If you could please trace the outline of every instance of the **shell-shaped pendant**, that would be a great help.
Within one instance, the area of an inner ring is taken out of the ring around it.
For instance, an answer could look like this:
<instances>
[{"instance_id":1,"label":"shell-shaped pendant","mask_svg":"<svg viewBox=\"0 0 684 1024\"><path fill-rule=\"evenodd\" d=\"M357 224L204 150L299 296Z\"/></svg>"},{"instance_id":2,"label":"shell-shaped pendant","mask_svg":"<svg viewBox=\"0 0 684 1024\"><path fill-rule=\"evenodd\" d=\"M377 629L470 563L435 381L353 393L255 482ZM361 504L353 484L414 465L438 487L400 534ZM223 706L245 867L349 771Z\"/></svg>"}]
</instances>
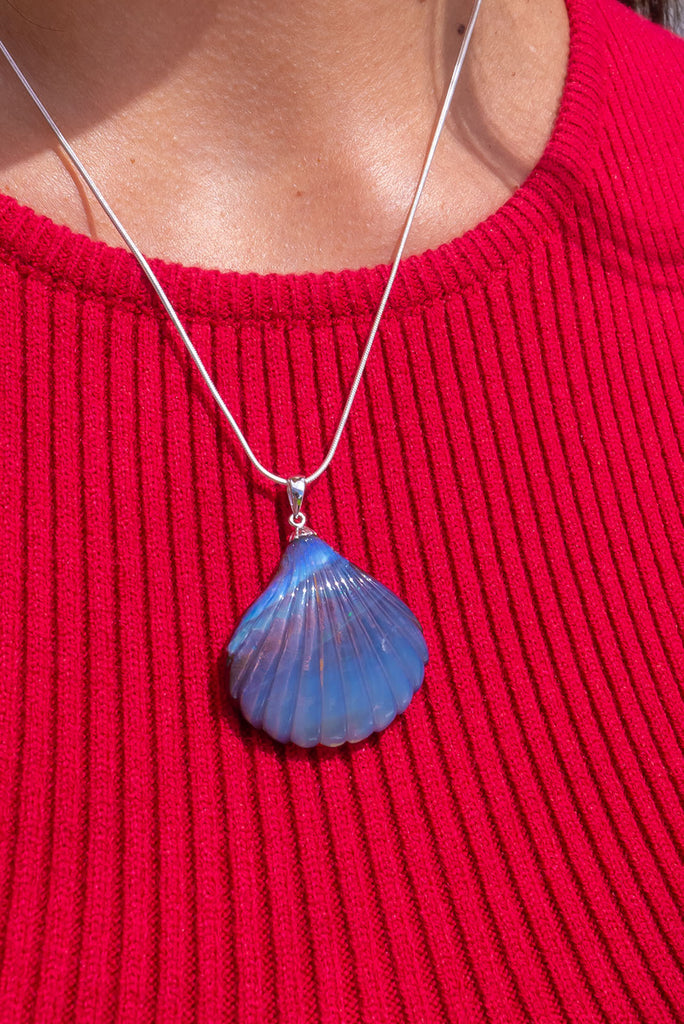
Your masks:
<instances>
[{"instance_id":1,"label":"shell-shaped pendant","mask_svg":"<svg viewBox=\"0 0 684 1024\"><path fill-rule=\"evenodd\" d=\"M420 624L408 607L387 588L340 555L305 526L294 533L270 584L244 615L228 645L231 696L238 699L245 719L277 740L305 747L341 745L345 742L358 742L387 727L408 705L422 682L428 653Z\"/></svg>"}]
</instances>

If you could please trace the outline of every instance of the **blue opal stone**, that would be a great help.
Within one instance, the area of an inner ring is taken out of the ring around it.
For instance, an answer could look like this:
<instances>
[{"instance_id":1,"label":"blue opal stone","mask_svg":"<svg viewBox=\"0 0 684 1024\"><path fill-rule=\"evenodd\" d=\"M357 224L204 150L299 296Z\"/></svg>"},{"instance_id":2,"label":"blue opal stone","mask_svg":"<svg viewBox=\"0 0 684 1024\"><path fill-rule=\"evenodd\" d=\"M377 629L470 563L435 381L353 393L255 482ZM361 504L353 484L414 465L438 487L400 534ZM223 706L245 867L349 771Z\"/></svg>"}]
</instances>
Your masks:
<instances>
[{"instance_id":1,"label":"blue opal stone","mask_svg":"<svg viewBox=\"0 0 684 1024\"><path fill-rule=\"evenodd\" d=\"M407 606L388 589L336 552L306 527L291 538L272 582L243 616L228 646L231 695L238 700L245 719L277 740L307 747L358 742L388 726L407 706L422 683L428 652L419 622Z\"/></svg>"}]
</instances>

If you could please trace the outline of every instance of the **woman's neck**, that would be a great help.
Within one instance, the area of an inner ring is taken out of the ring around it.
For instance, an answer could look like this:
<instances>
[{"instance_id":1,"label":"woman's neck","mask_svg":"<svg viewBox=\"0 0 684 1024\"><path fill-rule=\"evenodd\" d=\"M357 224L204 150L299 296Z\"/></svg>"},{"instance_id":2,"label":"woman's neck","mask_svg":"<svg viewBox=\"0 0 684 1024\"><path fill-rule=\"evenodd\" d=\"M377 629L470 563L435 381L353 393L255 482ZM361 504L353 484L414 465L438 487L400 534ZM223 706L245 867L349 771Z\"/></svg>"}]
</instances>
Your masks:
<instances>
[{"instance_id":1,"label":"woman's neck","mask_svg":"<svg viewBox=\"0 0 684 1024\"><path fill-rule=\"evenodd\" d=\"M0 0L0 32L132 235L149 255L207 266L264 272L332 269L389 261L416 183L441 96L450 74L471 5L469 0L261 0L187 3L183 0L54 0L50 3L17 0L14 9ZM530 172L550 135L564 78L567 54L567 18L564 0L484 0L473 43L408 250L423 251L467 230L502 203ZM55 154L55 144L7 68L0 68L1 189L56 220L115 244L120 242L99 211L74 184Z\"/></svg>"}]
</instances>

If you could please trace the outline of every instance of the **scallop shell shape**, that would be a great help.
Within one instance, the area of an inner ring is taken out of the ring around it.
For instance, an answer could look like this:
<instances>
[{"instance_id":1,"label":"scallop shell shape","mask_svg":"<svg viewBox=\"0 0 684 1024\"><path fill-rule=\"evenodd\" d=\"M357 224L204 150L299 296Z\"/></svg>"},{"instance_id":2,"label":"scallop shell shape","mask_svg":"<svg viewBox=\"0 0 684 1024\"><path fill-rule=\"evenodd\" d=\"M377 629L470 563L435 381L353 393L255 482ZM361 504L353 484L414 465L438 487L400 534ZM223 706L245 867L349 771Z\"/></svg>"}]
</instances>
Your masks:
<instances>
[{"instance_id":1,"label":"scallop shell shape","mask_svg":"<svg viewBox=\"0 0 684 1024\"><path fill-rule=\"evenodd\" d=\"M245 719L277 740L307 747L357 742L388 726L408 705L422 682L428 653L420 624L408 607L388 589L340 555L307 527L293 535L270 585L245 613L228 645L231 695L238 700Z\"/></svg>"}]
</instances>

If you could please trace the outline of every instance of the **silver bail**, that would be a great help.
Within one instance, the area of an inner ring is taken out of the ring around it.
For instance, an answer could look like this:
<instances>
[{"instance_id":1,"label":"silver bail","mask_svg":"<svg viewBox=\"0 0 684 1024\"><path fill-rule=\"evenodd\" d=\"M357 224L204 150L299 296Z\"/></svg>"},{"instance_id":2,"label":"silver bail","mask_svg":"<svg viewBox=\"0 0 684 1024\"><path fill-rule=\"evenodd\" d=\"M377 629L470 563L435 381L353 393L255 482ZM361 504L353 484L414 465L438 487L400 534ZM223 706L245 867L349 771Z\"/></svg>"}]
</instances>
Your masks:
<instances>
[{"instance_id":1,"label":"silver bail","mask_svg":"<svg viewBox=\"0 0 684 1024\"><path fill-rule=\"evenodd\" d=\"M306 485L306 481L304 477L293 477L288 480L287 485L287 493L293 517L299 517L303 499Z\"/></svg>"},{"instance_id":2,"label":"silver bail","mask_svg":"<svg viewBox=\"0 0 684 1024\"><path fill-rule=\"evenodd\" d=\"M292 510L292 514L289 518L289 523L293 527L295 532L291 535L290 539L294 539L309 531L306 525L306 517L301 510L306 483L305 477L293 477L288 480L287 485L287 492L290 505Z\"/></svg>"}]
</instances>

